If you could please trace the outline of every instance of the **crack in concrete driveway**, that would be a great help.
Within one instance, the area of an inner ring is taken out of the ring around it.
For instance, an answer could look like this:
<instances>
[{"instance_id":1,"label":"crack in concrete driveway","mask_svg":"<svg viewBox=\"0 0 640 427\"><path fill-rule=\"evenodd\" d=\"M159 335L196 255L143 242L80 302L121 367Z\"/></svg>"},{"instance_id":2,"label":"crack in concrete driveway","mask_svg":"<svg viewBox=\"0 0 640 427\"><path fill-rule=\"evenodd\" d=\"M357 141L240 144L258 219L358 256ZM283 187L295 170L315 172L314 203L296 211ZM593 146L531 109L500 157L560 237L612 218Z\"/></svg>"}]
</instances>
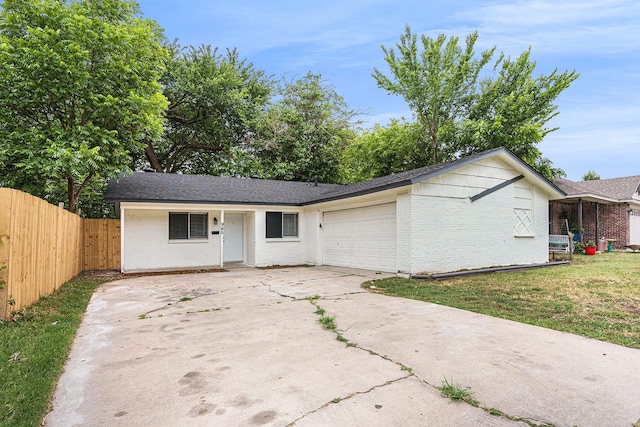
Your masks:
<instances>
[{"instance_id":1,"label":"crack in concrete driveway","mask_svg":"<svg viewBox=\"0 0 640 427\"><path fill-rule=\"evenodd\" d=\"M299 267L276 270L237 268L224 272L184 275L138 277L105 284L94 294L55 394L52 410L45 420L47 426L138 426L283 425L310 426L378 425L497 426L525 425L440 396L435 386L446 376L470 388L482 404L528 420L539 420L559 426L631 425L640 415L640 351L432 304L368 293L359 286L363 281L382 277L374 272L326 267ZM322 307L348 329L338 329L358 346L348 347L318 325L314 306L299 302L317 294L322 300ZM203 291L196 298L171 305L194 289Z\"/></svg>"}]
</instances>

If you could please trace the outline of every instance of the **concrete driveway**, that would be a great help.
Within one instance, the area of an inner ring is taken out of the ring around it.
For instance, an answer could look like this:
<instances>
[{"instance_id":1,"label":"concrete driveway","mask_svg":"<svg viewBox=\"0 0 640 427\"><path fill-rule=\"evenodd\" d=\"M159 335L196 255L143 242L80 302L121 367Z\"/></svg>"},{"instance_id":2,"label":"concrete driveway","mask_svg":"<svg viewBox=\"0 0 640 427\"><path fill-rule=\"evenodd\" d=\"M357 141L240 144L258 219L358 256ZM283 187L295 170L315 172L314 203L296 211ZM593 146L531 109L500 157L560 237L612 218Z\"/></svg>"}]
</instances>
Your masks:
<instances>
[{"instance_id":1,"label":"concrete driveway","mask_svg":"<svg viewBox=\"0 0 640 427\"><path fill-rule=\"evenodd\" d=\"M382 277L374 272L324 267L269 269L235 268L227 272L130 278L103 285L93 297L56 391L52 410L45 421L48 426L249 426L253 425L338 426L506 426L527 424L440 396L437 388L445 377L470 389L482 407L494 408L510 416L558 426L631 426L640 420L640 351L576 336L432 304L368 293L359 286L365 280ZM334 317L338 332L356 347L337 341L335 333L319 327L317 309L306 297L319 295L316 304Z\"/></svg>"}]
</instances>

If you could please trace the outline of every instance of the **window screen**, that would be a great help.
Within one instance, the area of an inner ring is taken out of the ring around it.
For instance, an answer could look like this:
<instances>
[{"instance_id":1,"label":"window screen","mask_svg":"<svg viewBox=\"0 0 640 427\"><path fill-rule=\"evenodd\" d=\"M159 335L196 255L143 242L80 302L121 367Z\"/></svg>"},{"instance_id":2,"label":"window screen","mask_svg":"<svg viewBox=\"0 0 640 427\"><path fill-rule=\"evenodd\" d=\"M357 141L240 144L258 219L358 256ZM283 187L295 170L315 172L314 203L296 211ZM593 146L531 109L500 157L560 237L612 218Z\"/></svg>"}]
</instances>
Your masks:
<instances>
[{"instance_id":1,"label":"window screen","mask_svg":"<svg viewBox=\"0 0 640 427\"><path fill-rule=\"evenodd\" d=\"M169 240L206 239L208 234L208 213L169 213Z\"/></svg>"},{"instance_id":2,"label":"window screen","mask_svg":"<svg viewBox=\"0 0 640 427\"><path fill-rule=\"evenodd\" d=\"M169 239L188 239L188 213L169 213Z\"/></svg>"},{"instance_id":3,"label":"window screen","mask_svg":"<svg viewBox=\"0 0 640 427\"><path fill-rule=\"evenodd\" d=\"M269 238L298 237L298 213L266 212L266 237Z\"/></svg>"},{"instance_id":4,"label":"window screen","mask_svg":"<svg viewBox=\"0 0 640 427\"><path fill-rule=\"evenodd\" d=\"M207 238L208 230L208 214L204 213L205 214L190 214L190 228L189 237L192 239L200 239Z\"/></svg>"},{"instance_id":5,"label":"window screen","mask_svg":"<svg viewBox=\"0 0 640 427\"><path fill-rule=\"evenodd\" d=\"M282 212L266 212L266 238L282 238Z\"/></svg>"},{"instance_id":6,"label":"window screen","mask_svg":"<svg viewBox=\"0 0 640 427\"><path fill-rule=\"evenodd\" d=\"M296 213L287 214L285 213L282 217L282 233L283 237L298 237L298 214Z\"/></svg>"}]
</instances>

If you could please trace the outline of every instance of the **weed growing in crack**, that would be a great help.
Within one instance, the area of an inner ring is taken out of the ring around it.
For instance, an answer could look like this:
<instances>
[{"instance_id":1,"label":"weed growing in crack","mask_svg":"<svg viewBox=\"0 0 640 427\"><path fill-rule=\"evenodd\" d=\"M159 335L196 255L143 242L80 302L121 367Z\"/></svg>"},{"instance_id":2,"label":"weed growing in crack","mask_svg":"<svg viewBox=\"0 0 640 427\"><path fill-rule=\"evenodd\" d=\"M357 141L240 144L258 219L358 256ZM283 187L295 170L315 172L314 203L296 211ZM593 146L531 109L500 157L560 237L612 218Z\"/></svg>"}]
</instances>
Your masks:
<instances>
[{"instance_id":1,"label":"weed growing in crack","mask_svg":"<svg viewBox=\"0 0 640 427\"><path fill-rule=\"evenodd\" d=\"M177 301L182 302L189 301L193 299L194 298L183 296L185 297L182 297Z\"/></svg>"},{"instance_id":2,"label":"weed growing in crack","mask_svg":"<svg viewBox=\"0 0 640 427\"><path fill-rule=\"evenodd\" d=\"M324 309L320 308L319 308L313 313L320 316L322 316L327 312Z\"/></svg>"},{"instance_id":3,"label":"weed growing in crack","mask_svg":"<svg viewBox=\"0 0 640 427\"><path fill-rule=\"evenodd\" d=\"M474 394L467 388L459 384L453 382L453 379L450 381L445 377L442 382L441 386L437 387L440 392L442 396L447 397L453 400L458 400L463 401L475 407L479 407L479 402L471 396Z\"/></svg>"},{"instance_id":4,"label":"weed growing in crack","mask_svg":"<svg viewBox=\"0 0 640 427\"><path fill-rule=\"evenodd\" d=\"M402 371L406 371L410 374L413 375L413 369L410 367L403 365L401 365L401 369Z\"/></svg>"},{"instance_id":5,"label":"weed growing in crack","mask_svg":"<svg viewBox=\"0 0 640 427\"><path fill-rule=\"evenodd\" d=\"M337 331L336 333L336 339L341 342L346 344L347 347L356 347L357 345L358 344L350 341L339 333Z\"/></svg>"},{"instance_id":6,"label":"weed growing in crack","mask_svg":"<svg viewBox=\"0 0 640 427\"><path fill-rule=\"evenodd\" d=\"M318 323L320 323L323 329L330 330L334 330L336 329L335 320L335 316L324 316L324 315L317 319Z\"/></svg>"},{"instance_id":7,"label":"weed growing in crack","mask_svg":"<svg viewBox=\"0 0 640 427\"><path fill-rule=\"evenodd\" d=\"M339 403L342 399L338 397L339 398L335 398L331 400L331 403L335 403L333 404Z\"/></svg>"},{"instance_id":8,"label":"weed growing in crack","mask_svg":"<svg viewBox=\"0 0 640 427\"><path fill-rule=\"evenodd\" d=\"M313 303L320 298L320 296L319 294L315 294L315 295L305 297L304 299L309 301Z\"/></svg>"},{"instance_id":9,"label":"weed growing in crack","mask_svg":"<svg viewBox=\"0 0 640 427\"><path fill-rule=\"evenodd\" d=\"M138 316L138 319L144 319L148 318L147 314L142 314Z\"/></svg>"}]
</instances>

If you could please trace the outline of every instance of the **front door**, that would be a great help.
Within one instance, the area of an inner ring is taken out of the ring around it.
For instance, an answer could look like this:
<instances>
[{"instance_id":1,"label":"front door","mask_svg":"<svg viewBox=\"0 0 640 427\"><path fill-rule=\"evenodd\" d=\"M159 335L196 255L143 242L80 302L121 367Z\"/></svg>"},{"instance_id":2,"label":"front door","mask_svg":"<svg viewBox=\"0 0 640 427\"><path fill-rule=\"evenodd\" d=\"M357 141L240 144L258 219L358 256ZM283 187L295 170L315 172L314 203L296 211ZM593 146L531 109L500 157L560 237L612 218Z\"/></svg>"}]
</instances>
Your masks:
<instances>
[{"instance_id":1,"label":"front door","mask_svg":"<svg viewBox=\"0 0 640 427\"><path fill-rule=\"evenodd\" d=\"M223 240L223 262L243 262L243 214L233 213L226 213L224 217Z\"/></svg>"}]
</instances>

